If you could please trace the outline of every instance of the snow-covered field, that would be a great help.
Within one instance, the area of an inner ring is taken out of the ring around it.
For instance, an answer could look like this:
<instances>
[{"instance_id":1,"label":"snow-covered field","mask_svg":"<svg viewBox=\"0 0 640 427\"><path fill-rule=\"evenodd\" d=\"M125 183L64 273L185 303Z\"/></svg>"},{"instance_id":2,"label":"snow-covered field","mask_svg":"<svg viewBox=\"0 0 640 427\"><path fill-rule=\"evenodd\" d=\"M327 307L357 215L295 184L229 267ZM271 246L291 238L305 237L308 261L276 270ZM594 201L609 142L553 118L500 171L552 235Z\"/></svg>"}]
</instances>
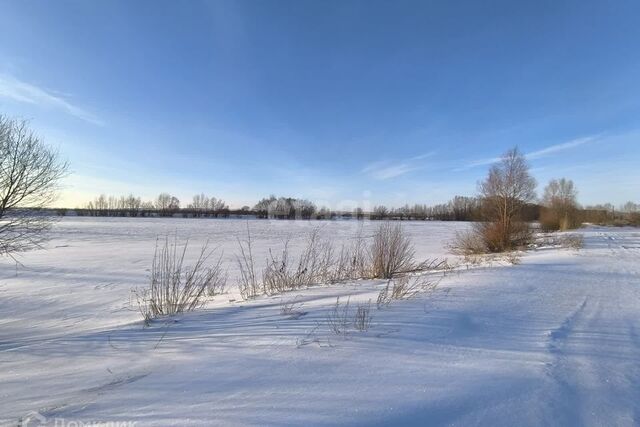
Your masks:
<instances>
[{"instance_id":1,"label":"snow-covered field","mask_svg":"<svg viewBox=\"0 0 640 427\"><path fill-rule=\"evenodd\" d=\"M327 316L338 295L353 302L375 300L383 281L361 281L342 285L324 286L241 303L232 288L200 310L143 328L140 316L130 304L130 289L145 285L157 235L177 232L180 238L190 238L193 254L206 239L219 246L232 279L235 275L236 239L246 236L246 220L112 219L66 218L57 225L47 248L22 255L22 267L4 259L0 265L0 424L17 425L21 417L30 416L35 426L39 412L52 426L131 421L139 426L214 425L640 425L640 229L589 228L578 231L586 238L582 251L549 248L527 253L519 265L498 264L459 270L446 276L435 293L393 303L379 310L372 306L373 320L370 330L336 337L327 324ZM268 248L279 250L283 240L290 236L294 253L314 225L339 243L356 234L359 222L249 221L256 255L263 259ZM418 257L447 257L447 242L466 224L420 222L403 224L415 243ZM296 298L299 315L281 315L281 304ZM364 223L364 234L370 233L376 224Z\"/></svg>"}]
</instances>

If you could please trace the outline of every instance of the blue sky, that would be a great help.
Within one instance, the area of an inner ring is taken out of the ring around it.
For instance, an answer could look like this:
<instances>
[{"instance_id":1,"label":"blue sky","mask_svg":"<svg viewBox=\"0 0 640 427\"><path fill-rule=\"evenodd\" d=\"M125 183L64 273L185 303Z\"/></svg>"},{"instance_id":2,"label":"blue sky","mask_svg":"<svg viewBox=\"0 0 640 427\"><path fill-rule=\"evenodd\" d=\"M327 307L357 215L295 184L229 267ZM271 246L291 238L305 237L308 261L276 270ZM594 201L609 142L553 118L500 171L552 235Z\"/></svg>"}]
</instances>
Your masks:
<instances>
[{"instance_id":1,"label":"blue sky","mask_svg":"<svg viewBox=\"0 0 640 427\"><path fill-rule=\"evenodd\" d=\"M638 201L640 184L640 2L634 1L283 1L57 1L5 0L0 3L0 113L30 119L33 128L70 160L73 173L67 180L59 204L77 207L99 193L116 194L134 193L150 199L163 190L177 195L184 203L200 191L223 198L235 206L250 204L271 193L303 197L334 207L356 203L400 205L407 203L439 203L457 194L472 195L492 160L516 144L528 156L540 190L551 177L573 178L583 203Z\"/></svg>"}]
</instances>

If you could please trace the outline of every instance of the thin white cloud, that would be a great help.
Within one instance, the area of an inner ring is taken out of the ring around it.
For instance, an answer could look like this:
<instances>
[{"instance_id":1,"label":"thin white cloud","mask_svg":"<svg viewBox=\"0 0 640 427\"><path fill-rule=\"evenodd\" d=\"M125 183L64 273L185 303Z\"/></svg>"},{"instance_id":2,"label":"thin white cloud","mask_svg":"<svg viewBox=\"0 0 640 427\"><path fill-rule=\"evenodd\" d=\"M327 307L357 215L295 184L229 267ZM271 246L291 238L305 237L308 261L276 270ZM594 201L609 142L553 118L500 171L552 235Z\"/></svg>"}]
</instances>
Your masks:
<instances>
[{"instance_id":1,"label":"thin white cloud","mask_svg":"<svg viewBox=\"0 0 640 427\"><path fill-rule=\"evenodd\" d=\"M418 168L414 167L407 164L399 164L385 167L371 172L371 175L375 178L379 180L384 180L400 176L405 174Z\"/></svg>"},{"instance_id":2,"label":"thin white cloud","mask_svg":"<svg viewBox=\"0 0 640 427\"><path fill-rule=\"evenodd\" d=\"M71 103L59 95L54 94L32 84L21 81L11 76L5 75L0 75L0 96L15 101L45 107L54 108L65 112L70 115L82 120L96 125L103 126L104 122L93 114Z\"/></svg>"},{"instance_id":3,"label":"thin white cloud","mask_svg":"<svg viewBox=\"0 0 640 427\"><path fill-rule=\"evenodd\" d=\"M481 159L469 162L468 164L460 168L454 169L457 170L455 171L468 169L480 166L484 166L493 164L501 160L500 159L499 157L493 157L495 158L491 158Z\"/></svg>"},{"instance_id":4,"label":"thin white cloud","mask_svg":"<svg viewBox=\"0 0 640 427\"><path fill-rule=\"evenodd\" d=\"M363 168L361 172L369 175L376 180L385 180L397 177L405 174L409 172L423 168L424 166L420 161L432 156L436 153L433 152L429 152L403 160L399 162L395 163L388 161L379 161L371 163Z\"/></svg>"},{"instance_id":5,"label":"thin white cloud","mask_svg":"<svg viewBox=\"0 0 640 427\"><path fill-rule=\"evenodd\" d=\"M594 141L598 139L600 135L577 138L563 143L557 144L535 151L525 154L525 159L532 160L539 159L559 152L577 147ZM501 157L496 157L492 158L489 158L472 161L461 167L453 170L455 171L460 171L469 169L480 166L490 165L500 161Z\"/></svg>"},{"instance_id":6,"label":"thin white cloud","mask_svg":"<svg viewBox=\"0 0 640 427\"><path fill-rule=\"evenodd\" d=\"M554 145L547 147L543 149L526 154L526 158L530 160L541 158L558 152L577 147L596 140L600 136L590 136L588 137L578 138L567 142Z\"/></svg>"}]
</instances>

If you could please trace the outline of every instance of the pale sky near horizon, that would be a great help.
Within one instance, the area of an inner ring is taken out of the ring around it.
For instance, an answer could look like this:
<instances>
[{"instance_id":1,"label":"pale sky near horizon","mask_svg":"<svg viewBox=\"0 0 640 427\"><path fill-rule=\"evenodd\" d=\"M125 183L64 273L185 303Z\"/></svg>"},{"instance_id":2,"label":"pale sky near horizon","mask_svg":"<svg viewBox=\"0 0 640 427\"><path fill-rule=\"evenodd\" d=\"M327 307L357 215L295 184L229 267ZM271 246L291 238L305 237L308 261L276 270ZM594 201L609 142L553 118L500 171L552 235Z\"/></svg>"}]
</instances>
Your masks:
<instances>
[{"instance_id":1,"label":"pale sky near horizon","mask_svg":"<svg viewBox=\"0 0 640 427\"><path fill-rule=\"evenodd\" d=\"M527 155L540 192L550 178L573 178L582 204L640 202L640 24L640 2L634 1L340 1L162 1L0 0L0 114L29 119L32 127L70 161L72 171L58 204L75 208L101 193L117 195L132 193L151 200L162 190L177 195L186 206L192 195L201 192L227 200L233 206L251 205L269 194L302 197L333 208L364 202L370 204L441 203L456 195L473 195L490 162L515 144Z\"/></svg>"}]
</instances>

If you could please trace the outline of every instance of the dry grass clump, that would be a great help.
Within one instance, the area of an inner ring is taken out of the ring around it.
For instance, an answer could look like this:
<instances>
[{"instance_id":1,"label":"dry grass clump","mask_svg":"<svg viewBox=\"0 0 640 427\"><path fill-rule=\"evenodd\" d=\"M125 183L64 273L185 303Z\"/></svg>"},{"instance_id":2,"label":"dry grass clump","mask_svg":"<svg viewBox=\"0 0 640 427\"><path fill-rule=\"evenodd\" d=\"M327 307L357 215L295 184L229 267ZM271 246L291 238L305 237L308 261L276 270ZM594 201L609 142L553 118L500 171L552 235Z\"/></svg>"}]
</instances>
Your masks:
<instances>
[{"instance_id":1,"label":"dry grass clump","mask_svg":"<svg viewBox=\"0 0 640 427\"><path fill-rule=\"evenodd\" d=\"M304 315L306 313L302 309L304 303L297 300L299 296L297 296L291 300L283 301L280 306L280 314L284 316L288 316L292 319L296 319Z\"/></svg>"},{"instance_id":2,"label":"dry grass clump","mask_svg":"<svg viewBox=\"0 0 640 427\"><path fill-rule=\"evenodd\" d=\"M331 282L338 282L346 280L353 280L370 277L372 276L369 249L362 233L362 227L360 227L354 239L347 245L343 244L334 262L334 269L332 273Z\"/></svg>"},{"instance_id":3,"label":"dry grass clump","mask_svg":"<svg viewBox=\"0 0 640 427\"><path fill-rule=\"evenodd\" d=\"M166 236L164 240L157 240L152 264L150 282L149 287L137 292L139 309L146 322L156 317L175 314L193 310L203 304L206 296L212 296L223 292L227 278L226 272L222 270L221 263L222 255L211 265L206 264L216 250L208 248L208 242L203 245L198 257L193 265L185 266L185 258L189 242L180 247L175 236L172 242Z\"/></svg>"},{"instance_id":4,"label":"dry grass clump","mask_svg":"<svg viewBox=\"0 0 640 427\"><path fill-rule=\"evenodd\" d=\"M353 324L354 328L360 332L365 332L370 328L372 317L370 313L371 303L370 300L366 303L360 304L356 307L356 311L354 317Z\"/></svg>"},{"instance_id":5,"label":"dry grass clump","mask_svg":"<svg viewBox=\"0 0 640 427\"><path fill-rule=\"evenodd\" d=\"M584 237L580 234L557 234L547 234L543 235L537 239L536 244L537 247L545 246L548 247L556 247L573 249L580 250L584 245Z\"/></svg>"},{"instance_id":6,"label":"dry grass clump","mask_svg":"<svg viewBox=\"0 0 640 427\"><path fill-rule=\"evenodd\" d=\"M297 262L291 260L289 253L289 241L285 242L284 248L279 256L274 255L270 249L267 265L263 271L262 278L264 293L268 295L279 293L328 282L333 276L332 272L333 262L333 248L329 242L319 237L319 230L315 228L309 236L305 247Z\"/></svg>"},{"instance_id":7,"label":"dry grass clump","mask_svg":"<svg viewBox=\"0 0 640 427\"><path fill-rule=\"evenodd\" d=\"M329 240L321 237L317 227L309 234L301 254L296 258L291 256L288 239L279 253L269 250L265 266L259 273L255 267L255 257L253 252L249 230L247 232L247 239L243 241L239 240L240 254L237 259L240 271L239 287L241 295L244 299L252 298L262 294L271 295L320 284L332 283L363 279L383 278L387 279L406 274L447 268L446 261L428 260L421 262L415 262L413 243L400 224L382 223L371 238L365 239L360 231L350 243L342 245L337 253Z\"/></svg>"},{"instance_id":8,"label":"dry grass clump","mask_svg":"<svg viewBox=\"0 0 640 427\"><path fill-rule=\"evenodd\" d=\"M335 304L327 315L327 323L330 329L334 334L339 335L346 336L352 328L360 332L365 332L370 328L372 317L370 311L371 302L363 303L357 305L355 313L352 314L350 308L350 296L344 304L340 302L340 297L338 297Z\"/></svg>"},{"instance_id":9,"label":"dry grass clump","mask_svg":"<svg viewBox=\"0 0 640 427\"><path fill-rule=\"evenodd\" d=\"M517 265L520 264L521 260L520 254L516 251L510 251L505 254L505 257L506 261L513 265Z\"/></svg>"},{"instance_id":10,"label":"dry grass clump","mask_svg":"<svg viewBox=\"0 0 640 427\"><path fill-rule=\"evenodd\" d=\"M330 329L334 334L339 335L346 335L350 327L350 321L349 310L350 298L347 298L346 304L341 304L340 297L337 297L335 305L333 307L327 315L327 323Z\"/></svg>"},{"instance_id":11,"label":"dry grass clump","mask_svg":"<svg viewBox=\"0 0 640 427\"><path fill-rule=\"evenodd\" d=\"M242 298L245 299L255 298L260 294L262 290L256 274L250 229L247 223L247 238L244 242L238 238L238 243L240 250L240 255L236 255L236 261L238 265L240 273L240 278L238 283L238 287Z\"/></svg>"},{"instance_id":12,"label":"dry grass clump","mask_svg":"<svg viewBox=\"0 0 640 427\"><path fill-rule=\"evenodd\" d=\"M584 244L584 237L580 234L568 234L561 237L561 246L565 247L578 250L583 248Z\"/></svg>"}]
</instances>

